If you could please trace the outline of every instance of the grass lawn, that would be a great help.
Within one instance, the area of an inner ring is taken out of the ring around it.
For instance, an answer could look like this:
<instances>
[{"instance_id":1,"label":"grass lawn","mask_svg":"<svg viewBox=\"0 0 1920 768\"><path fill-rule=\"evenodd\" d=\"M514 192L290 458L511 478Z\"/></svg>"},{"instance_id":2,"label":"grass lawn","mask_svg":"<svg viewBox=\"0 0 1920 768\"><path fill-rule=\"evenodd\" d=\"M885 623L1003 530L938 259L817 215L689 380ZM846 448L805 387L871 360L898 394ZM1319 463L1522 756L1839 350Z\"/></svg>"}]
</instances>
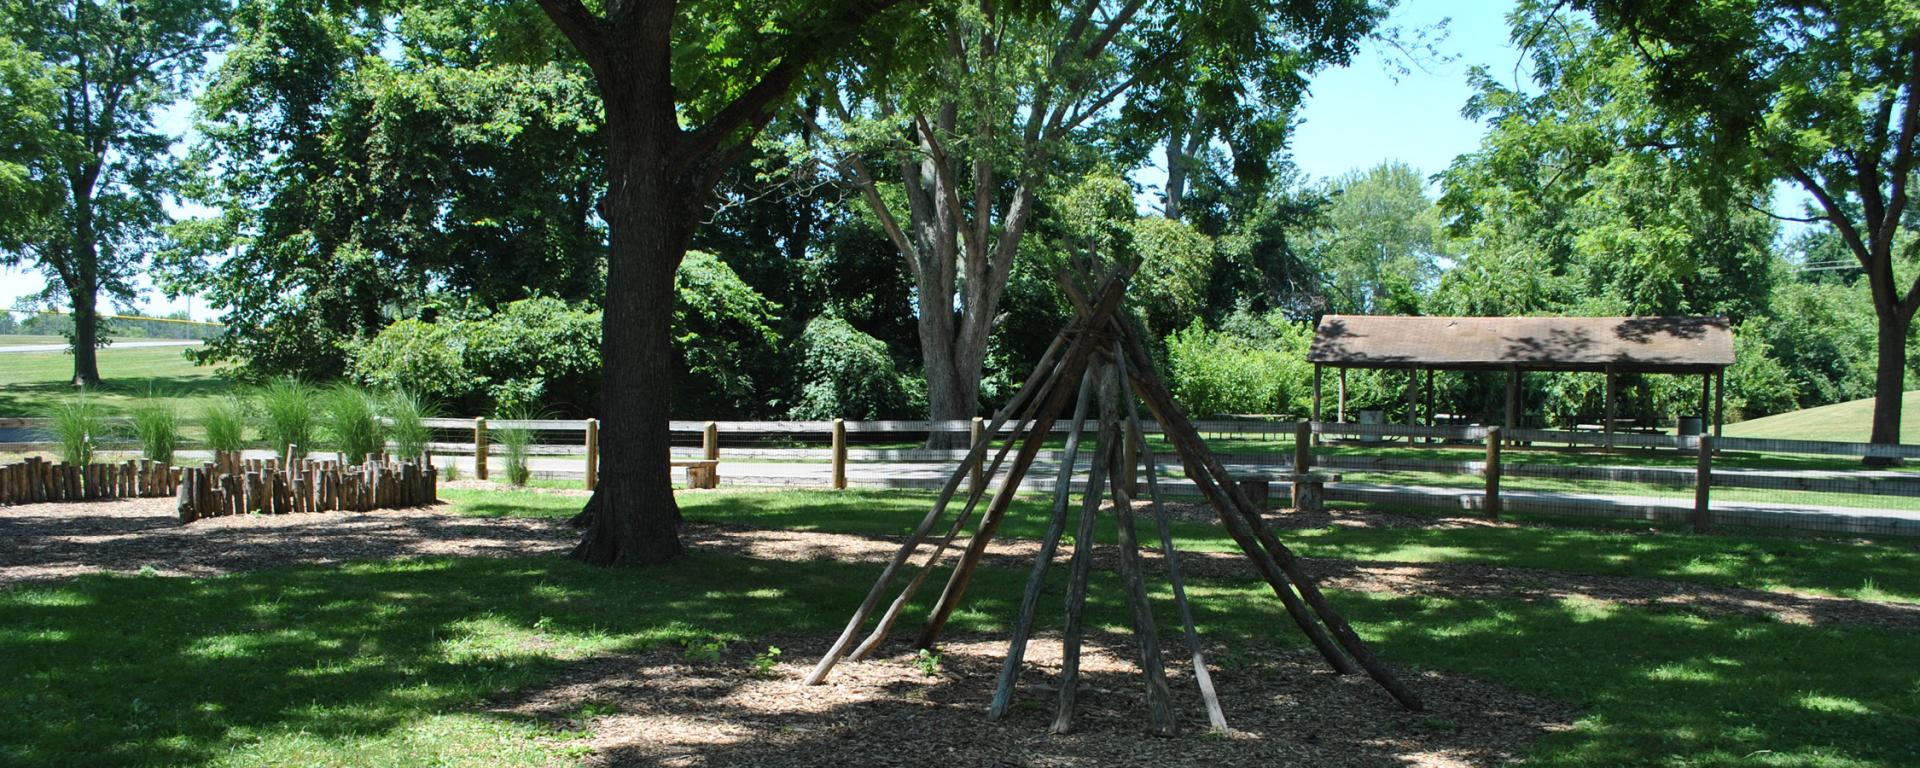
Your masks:
<instances>
[{"instance_id":1,"label":"grass lawn","mask_svg":"<svg viewBox=\"0 0 1920 768\"><path fill-rule=\"evenodd\" d=\"M1731 437L1867 442L1870 436L1873 399L1869 398L1782 414L1726 425L1725 434ZM1920 433L1920 390L1905 392L1902 402L1901 434L1907 442Z\"/></svg>"},{"instance_id":2,"label":"grass lawn","mask_svg":"<svg viewBox=\"0 0 1920 768\"><path fill-rule=\"evenodd\" d=\"M216 368L197 366L185 358L181 347L159 347L116 349L110 346L98 352L98 363L105 383L91 394L111 413L124 413L138 398L153 392L169 397L186 408L182 415L191 416L193 402L232 391L230 382L218 376ZM71 354L60 352L10 353L0 357L0 417L43 417L58 400L73 395Z\"/></svg>"},{"instance_id":3,"label":"grass lawn","mask_svg":"<svg viewBox=\"0 0 1920 768\"><path fill-rule=\"evenodd\" d=\"M599 570L556 558L434 560L279 569L211 578L100 576L0 592L0 764L418 765L542 765L579 757L584 735L486 711L485 702L545 679L569 661L599 653L713 638L747 644L765 636L832 632L864 593L877 569L828 561L786 562L697 553L668 567ZM1335 592L1332 596L1382 655L1399 666L1467 674L1581 706L1577 727L1539 743L1529 762L1549 766L1686 765L1898 766L1919 763L1920 646L1909 633L1853 628L1816 629L1748 618L1616 608L1573 600L1471 600ZM1439 536L1473 531L1323 531L1292 536L1307 554L1472 561L1506 559L1712 581L1753 577L1704 553L1754 547L1808 564L1779 570L1790 583L1819 582L1828 568L1873 568L1900 575L1898 590L1915 597L1913 552L1819 540L1719 537L1645 536L1545 528L1488 531L1485 541ZM835 530L897 530L926 503L922 493L683 493L690 518ZM1265 649L1297 642L1277 602L1255 582L1201 581L1191 585L1203 633L1235 650L1218 655L1226 674L1238 674ZM1024 570L985 568L955 618L954 631L996 631L1013 610ZM504 491L447 491L462 514L559 516L577 510L581 497ZM1125 611L1109 578L1092 591L1088 617L1097 625L1124 632ZM1011 514L1005 535L1030 535L1030 504ZM1183 527L1183 536L1204 542L1204 532ZM1174 622L1162 593L1163 626ZM927 610L925 594L909 615Z\"/></svg>"}]
</instances>

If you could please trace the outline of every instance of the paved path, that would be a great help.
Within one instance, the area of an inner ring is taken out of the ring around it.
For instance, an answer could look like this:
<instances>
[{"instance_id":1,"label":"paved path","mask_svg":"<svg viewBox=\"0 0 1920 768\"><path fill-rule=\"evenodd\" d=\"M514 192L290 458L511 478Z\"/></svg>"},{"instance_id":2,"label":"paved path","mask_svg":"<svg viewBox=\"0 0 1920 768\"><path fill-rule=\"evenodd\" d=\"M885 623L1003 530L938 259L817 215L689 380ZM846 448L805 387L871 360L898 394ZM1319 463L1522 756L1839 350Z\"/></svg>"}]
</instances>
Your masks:
<instances>
[{"instance_id":1,"label":"paved path","mask_svg":"<svg viewBox=\"0 0 1920 768\"><path fill-rule=\"evenodd\" d=\"M1857 507L1716 500L1711 501L1714 524L1796 529L1855 534L1920 536L1920 512ZM1507 511L1682 522L1692 519L1692 495L1609 495L1503 489L1502 502ZM1348 483L1330 484L1326 489L1327 500L1395 506L1412 506L1471 511L1483 508L1483 489ZM824 488L830 484L831 466L825 462L728 460L724 456L720 466L721 486ZM940 489L953 472L954 463L886 463L850 463L847 470L849 486L859 488ZM581 478L584 474L581 458L535 456L529 460L535 475L552 478ZM1057 461L1036 461L1021 486L1025 492L1048 492L1054 489L1059 468ZM1169 496L1197 498L1197 488L1176 469L1162 464L1161 490ZM1225 468L1239 478L1274 474L1272 465L1227 463ZM464 477L472 477L472 456L447 456L435 458L437 463L457 463ZM1284 506L1291 490L1283 480L1272 484L1273 503ZM497 478L503 465L497 455L489 463ZM1076 489L1084 486L1084 466L1073 482Z\"/></svg>"},{"instance_id":2,"label":"paved path","mask_svg":"<svg viewBox=\"0 0 1920 768\"><path fill-rule=\"evenodd\" d=\"M106 349L121 349L159 347L198 346L204 342L197 340L128 340L112 342ZM0 354L12 353L64 352L68 346L63 342L56 343L0 346Z\"/></svg>"}]
</instances>

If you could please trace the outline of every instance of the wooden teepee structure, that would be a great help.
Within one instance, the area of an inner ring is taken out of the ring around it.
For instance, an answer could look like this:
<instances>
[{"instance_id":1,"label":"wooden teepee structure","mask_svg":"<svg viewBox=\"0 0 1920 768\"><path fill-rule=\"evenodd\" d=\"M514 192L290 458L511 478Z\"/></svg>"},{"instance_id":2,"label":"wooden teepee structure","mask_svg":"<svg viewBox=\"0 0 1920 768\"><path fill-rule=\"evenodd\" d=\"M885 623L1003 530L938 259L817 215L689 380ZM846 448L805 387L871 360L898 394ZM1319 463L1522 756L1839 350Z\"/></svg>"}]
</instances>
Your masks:
<instances>
[{"instance_id":1,"label":"wooden teepee structure","mask_svg":"<svg viewBox=\"0 0 1920 768\"><path fill-rule=\"evenodd\" d=\"M1062 273L1059 281L1075 306L1076 317L1057 335L1026 382L955 469L926 516L891 559L838 638L805 680L809 685L821 683L840 659L863 659L883 643L902 610L939 565L992 486L994 492L915 643L930 649L938 640L1022 482L1057 421L1071 405L1071 424L1059 470L1049 523L1024 592L989 717L997 720L1010 708L1046 573L1053 563L1067 521L1074 468L1087 418L1097 418L1098 428L1069 562L1062 668L1054 733L1072 729L1084 606L1091 561L1094 521L1105 495L1110 493L1118 532L1118 567L1139 646L1152 730L1167 735L1177 730L1147 592L1128 474L1136 454L1144 460L1153 517L1197 682L1212 728L1225 729L1226 722L1205 665L1160 499L1154 455L1146 443L1134 395L1144 402L1185 469L1244 554L1328 664L1342 675L1363 670L1406 707L1418 711L1421 701L1380 662L1300 567L1294 555L1268 530L1257 507L1246 499L1153 371L1139 331L1120 311L1132 265L1121 265L1088 289L1085 271L1078 281ZM940 538L861 643L849 649L890 588L946 516L963 481L984 464L986 481L974 483ZM1014 425L989 462L987 455L992 440L1010 420Z\"/></svg>"}]
</instances>

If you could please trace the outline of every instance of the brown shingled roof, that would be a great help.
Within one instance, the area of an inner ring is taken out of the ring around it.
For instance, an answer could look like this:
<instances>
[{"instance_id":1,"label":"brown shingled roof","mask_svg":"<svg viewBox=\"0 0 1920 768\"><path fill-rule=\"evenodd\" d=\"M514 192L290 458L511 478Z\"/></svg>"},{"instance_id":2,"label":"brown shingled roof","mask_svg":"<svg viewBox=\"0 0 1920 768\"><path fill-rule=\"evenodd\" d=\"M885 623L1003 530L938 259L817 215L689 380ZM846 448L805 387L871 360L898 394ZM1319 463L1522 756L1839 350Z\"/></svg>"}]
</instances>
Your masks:
<instances>
[{"instance_id":1,"label":"brown shingled roof","mask_svg":"<svg viewBox=\"0 0 1920 768\"><path fill-rule=\"evenodd\" d=\"M1677 317L1435 317L1328 315L1322 318L1308 356L1309 361L1341 367L1429 367L1447 369L1498 369L1602 371L1610 366L1621 372L1697 373L1714 371L1734 363L1732 328L1725 318L1681 316Z\"/></svg>"}]
</instances>

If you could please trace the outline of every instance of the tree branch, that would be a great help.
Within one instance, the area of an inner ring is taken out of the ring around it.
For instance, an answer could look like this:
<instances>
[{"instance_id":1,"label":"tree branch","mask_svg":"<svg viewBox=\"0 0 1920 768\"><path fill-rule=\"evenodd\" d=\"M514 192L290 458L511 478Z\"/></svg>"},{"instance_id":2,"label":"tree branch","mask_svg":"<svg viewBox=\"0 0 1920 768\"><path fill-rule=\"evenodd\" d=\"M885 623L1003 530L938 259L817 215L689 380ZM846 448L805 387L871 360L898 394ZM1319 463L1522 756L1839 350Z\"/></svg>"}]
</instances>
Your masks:
<instances>
[{"instance_id":1,"label":"tree branch","mask_svg":"<svg viewBox=\"0 0 1920 768\"><path fill-rule=\"evenodd\" d=\"M921 113L916 112L914 118L923 138L932 154L936 172L936 184L953 210L953 216L960 217L963 210L956 186L951 176L950 158L934 134L932 127ZM980 253L984 246L971 227L966 226L964 222L955 220L955 228L961 232L970 253ZM986 215L985 211L975 211L976 216Z\"/></svg>"},{"instance_id":2,"label":"tree branch","mask_svg":"<svg viewBox=\"0 0 1920 768\"><path fill-rule=\"evenodd\" d=\"M579 0L535 0L550 19L591 65L597 66L604 57L606 36L604 21L586 9Z\"/></svg>"},{"instance_id":3,"label":"tree branch","mask_svg":"<svg viewBox=\"0 0 1920 768\"><path fill-rule=\"evenodd\" d=\"M773 65L759 80L707 120L706 124L686 134L684 149L691 154L702 155L711 152L744 127L758 128L771 119L773 103L784 97L807 65L840 38L854 34L872 17L902 3L905 0L867 0L840 4L838 11L810 26L823 32L791 38Z\"/></svg>"},{"instance_id":4,"label":"tree branch","mask_svg":"<svg viewBox=\"0 0 1920 768\"><path fill-rule=\"evenodd\" d=\"M1894 149L1894 157L1889 175L1891 189L1882 220L1877 223L1877 240L1888 244L1889 252L1907 203L1908 187L1916 146L1916 136L1920 134L1920 46L1909 44L1908 49L1910 62L1909 75L1903 87L1906 92L1904 105L1901 113L1900 134Z\"/></svg>"}]
</instances>

